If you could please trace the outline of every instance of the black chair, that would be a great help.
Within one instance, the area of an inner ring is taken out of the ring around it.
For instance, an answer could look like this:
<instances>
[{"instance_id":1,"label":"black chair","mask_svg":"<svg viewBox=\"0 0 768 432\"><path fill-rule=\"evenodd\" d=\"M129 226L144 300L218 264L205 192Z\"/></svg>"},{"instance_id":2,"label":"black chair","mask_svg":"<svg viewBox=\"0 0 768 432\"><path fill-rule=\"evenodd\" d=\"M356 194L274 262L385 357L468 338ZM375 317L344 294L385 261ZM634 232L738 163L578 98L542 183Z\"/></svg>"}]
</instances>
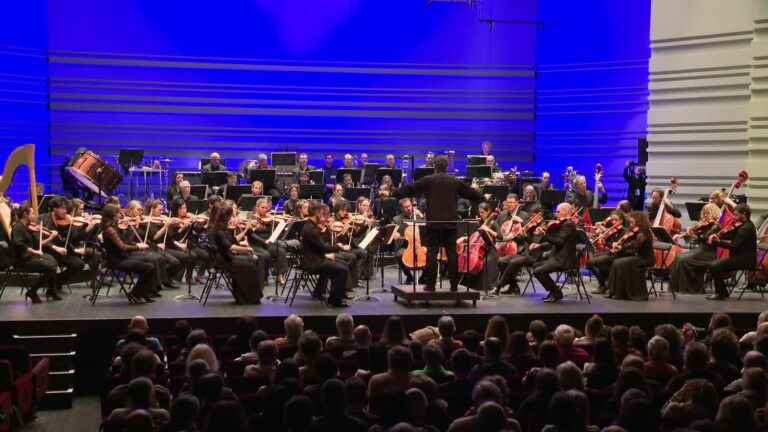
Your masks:
<instances>
[{"instance_id":1,"label":"black chair","mask_svg":"<svg viewBox=\"0 0 768 432\"><path fill-rule=\"evenodd\" d=\"M527 276L527 280L519 296L524 296L530 286L533 294L536 295L537 293L534 281L533 272L533 265L525 265L522 269L526 272Z\"/></svg>"},{"instance_id":2,"label":"black chair","mask_svg":"<svg viewBox=\"0 0 768 432\"><path fill-rule=\"evenodd\" d=\"M117 281L121 292L132 304L136 301L130 294L137 280L132 273L118 270L110 266L105 259L102 265L97 271L96 279L92 286L92 290L91 294L88 298L92 306L95 306L97 300L100 295L102 290L106 287L106 291L103 297L108 297L114 281Z\"/></svg>"},{"instance_id":3,"label":"black chair","mask_svg":"<svg viewBox=\"0 0 768 432\"><path fill-rule=\"evenodd\" d=\"M326 281L321 280L319 273L310 271L305 268L299 256L298 258L299 262L294 271L294 275L285 297L284 303L289 303L289 307L293 305L296 296L299 290L304 289L311 293L315 297L323 301L325 292L324 286L320 286L322 281L322 285L326 285Z\"/></svg>"},{"instance_id":4,"label":"black chair","mask_svg":"<svg viewBox=\"0 0 768 432\"><path fill-rule=\"evenodd\" d=\"M7 287L11 281L17 281L20 287L20 295L25 298L26 293L32 286L34 282L42 276L39 272L27 270L17 265L17 260L12 249L6 242L0 242L0 252L6 259L3 260L5 268L1 269L4 272L0 281L0 300L4 294Z\"/></svg>"},{"instance_id":5,"label":"black chair","mask_svg":"<svg viewBox=\"0 0 768 432\"><path fill-rule=\"evenodd\" d=\"M581 271L580 263L585 255L588 243L578 243L577 247L576 266L564 270L558 275L564 278L560 286L561 292L565 286L569 281L574 284L579 300L586 300L590 305L590 294L589 294L582 276Z\"/></svg>"},{"instance_id":6,"label":"black chair","mask_svg":"<svg viewBox=\"0 0 768 432\"><path fill-rule=\"evenodd\" d=\"M218 262L214 262L213 266L210 267L208 271L208 275L202 289L199 301L203 303L203 307L206 305L211 292L215 289L219 289L223 285L228 289L235 299L238 304L240 301L235 293L230 272Z\"/></svg>"}]
</instances>

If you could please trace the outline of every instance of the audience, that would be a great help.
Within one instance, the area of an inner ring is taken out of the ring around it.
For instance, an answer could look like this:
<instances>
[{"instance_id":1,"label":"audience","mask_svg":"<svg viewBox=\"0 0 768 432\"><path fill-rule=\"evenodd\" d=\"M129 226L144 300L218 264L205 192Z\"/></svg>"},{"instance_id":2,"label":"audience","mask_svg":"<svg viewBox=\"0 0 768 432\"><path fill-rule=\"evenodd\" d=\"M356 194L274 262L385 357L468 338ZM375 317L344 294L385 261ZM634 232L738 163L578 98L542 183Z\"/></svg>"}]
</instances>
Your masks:
<instances>
[{"instance_id":1,"label":"audience","mask_svg":"<svg viewBox=\"0 0 768 432\"><path fill-rule=\"evenodd\" d=\"M373 336L369 327L347 314L338 315L330 335L305 329L302 318L294 314L284 320L284 335L277 338L262 330L253 316L240 318L230 336L210 338L205 331L180 320L165 338L150 335L148 321L139 315L130 321L127 335L118 341L102 402L103 430L183 432L206 431L417 431L421 432L470 431L572 432L601 431L650 432L697 431L768 431L768 312L761 314L756 328L746 339L737 337L750 329L739 330L727 314L714 314L705 331L687 324L681 329L669 324L660 324L647 334L641 328L607 324L597 314L586 321L583 334L563 322L551 333L543 321L530 322L526 332L512 329L504 316L492 316L482 334L472 327L459 332L452 316L439 317L436 328L421 326L410 341L404 318L389 316L378 339Z\"/></svg>"}]
</instances>

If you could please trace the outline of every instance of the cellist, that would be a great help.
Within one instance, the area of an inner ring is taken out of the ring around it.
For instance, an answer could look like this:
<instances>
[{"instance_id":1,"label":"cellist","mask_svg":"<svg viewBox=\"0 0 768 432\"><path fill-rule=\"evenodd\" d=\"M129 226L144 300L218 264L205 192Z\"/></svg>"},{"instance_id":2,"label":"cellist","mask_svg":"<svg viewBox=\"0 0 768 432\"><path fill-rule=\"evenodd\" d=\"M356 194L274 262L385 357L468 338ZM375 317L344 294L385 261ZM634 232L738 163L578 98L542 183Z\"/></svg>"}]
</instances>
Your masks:
<instances>
[{"instance_id":1,"label":"cellist","mask_svg":"<svg viewBox=\"0 0 768 432\"><path fill-rule=\"evenodd\" d=\"M402 256L407 245L404 239L405 232L409 222L413 221L414 215L414 211L416 212L415 217L416 221L423 220L423 216L420 211L416 209L411 198L402 198L399 202L401 213L394 217L392 221L396 226L395 230L392 235L392 242L395 248L395 253L399 267L402 272L406 277L405 284L413 284L413 274L410 268L403 263Z\"/></svg>"},{"instance_id":2,"label":"cellist","mask_svg":"<svg viewBox=\"0 0 768 432\"><path fill-rule=\"evenodd\" d=\"M481 290L491 289L498 277L498 258L495 244L499 229L496 219L496 215L491 205L486 202L481 202L478 207L478 214L480 218L480 227L468 237L464 235L457 240L457 253L459 261L459 271L464 273L464 285L472 289ZM475 266L480 266L479 272L474 271Z\"/></svg>"}]
</instances>

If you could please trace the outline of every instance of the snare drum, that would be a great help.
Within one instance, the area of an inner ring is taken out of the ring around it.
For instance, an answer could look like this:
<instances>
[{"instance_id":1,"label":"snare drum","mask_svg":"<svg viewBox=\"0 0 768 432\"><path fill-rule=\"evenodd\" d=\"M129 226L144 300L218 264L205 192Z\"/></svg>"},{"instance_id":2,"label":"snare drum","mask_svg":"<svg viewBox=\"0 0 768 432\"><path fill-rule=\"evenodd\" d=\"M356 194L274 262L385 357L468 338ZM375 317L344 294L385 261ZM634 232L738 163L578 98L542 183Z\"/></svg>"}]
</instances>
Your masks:
<instances>
[{"instance_id":1,"label":"snare drum","mask_svg":"<svg viewBox=\"0 0 768 432\"><path fill-rule=\"evenodd\" d=\"M77 179L79 183L95 193L101 191L102 195L106 196L110 194L118 187L122 180L122 176L116 170L106 163L96 154L90 151L86 151L68 168L70 173Z\"/></svg>"}]
</instances>

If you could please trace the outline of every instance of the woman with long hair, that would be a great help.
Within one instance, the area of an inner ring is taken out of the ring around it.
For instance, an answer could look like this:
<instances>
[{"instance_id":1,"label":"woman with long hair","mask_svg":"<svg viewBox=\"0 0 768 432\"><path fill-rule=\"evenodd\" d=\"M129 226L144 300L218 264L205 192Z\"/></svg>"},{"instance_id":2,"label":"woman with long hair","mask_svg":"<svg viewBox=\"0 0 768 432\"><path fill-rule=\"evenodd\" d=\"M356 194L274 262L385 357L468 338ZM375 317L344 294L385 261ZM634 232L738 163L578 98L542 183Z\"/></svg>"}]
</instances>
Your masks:
<instances>
[{"instance_id":1,"label":"woman with long hair","mask_svg":"<svg viewBox=\"0 0 768 432\"><path fill-rule=\"evenodd\" d=\"M613 248L614 252L619 257L614 260L611 266L608 282L608 298L647 300L648 294L646 285L644 268L654 265L653 238L648 217L645 212L634 211L629 216L629 226L627 235L634 233L631 238L627 237L624 241L617 242Z\"/></svg>"},{"instance_id":2,"label":"woman with long hair","mask_svg":"<svg viewBox=\"0 0 768 432\"><path fill-rule=\"evenodd\" d=\"M130 301L135 302L142 300L149 303L153 301L151 297L156 288L158 279L156 262L144 253L149 247L146 243L140 242L136 244L125 243L118 232L118 222L117 218L120 210L118 206L106 205L102 213L102 219L101 224L102 228L103 244L105 251L105 259L109 266L114 269L138 274L139 276L132 290L128 295Z\"/></svg>"},{"instance_id":3,"label":"woman with long hair","mask_svg":"<svg viewBox=\"0 0 768 432\"><path fill-rule=\"evenodd\" d=\"M245 244L246 240L238 238L232 230L238 227L229 227L234 213L233 207L225 203L217 205L215 213L216 217L209 229L208 238L209 244L214 252L214 259L230 273L233 286L233 294L238 303L260 304L265 276L265 262L254 256L253 249Z\"/></svg>"},{"instance_id":4,"label":"woman with long hair","mask_svg":"<svg viewBox=\"0 0 768 432\"><path fill-rule=\"evenodd\" d=\"M717 257L717 247L707 242L708 237L717 230L717 224L721 213L719 207L713 203L708 203L703 206L700 216L700 222L689 228L686 233L675 237L686 237L690 243L699 245L690 250L677 255L671 265L670 270L670 290L679 292L692 293L703 293L705 275L709 266Z\"/></svg>"},{"instance_id":5,"label":"woman with long hair","mask_svg":"<svg viewBox=\"0 0 768 432\"><path fill-rule=\"evenodd\" d=\"M507 321L502 315L494 315L487 323L484 333L484 341L492 337L496 338L500 341L502 350L503 353L507 353L510 331Z\"/></svg>"}]
</instances>

